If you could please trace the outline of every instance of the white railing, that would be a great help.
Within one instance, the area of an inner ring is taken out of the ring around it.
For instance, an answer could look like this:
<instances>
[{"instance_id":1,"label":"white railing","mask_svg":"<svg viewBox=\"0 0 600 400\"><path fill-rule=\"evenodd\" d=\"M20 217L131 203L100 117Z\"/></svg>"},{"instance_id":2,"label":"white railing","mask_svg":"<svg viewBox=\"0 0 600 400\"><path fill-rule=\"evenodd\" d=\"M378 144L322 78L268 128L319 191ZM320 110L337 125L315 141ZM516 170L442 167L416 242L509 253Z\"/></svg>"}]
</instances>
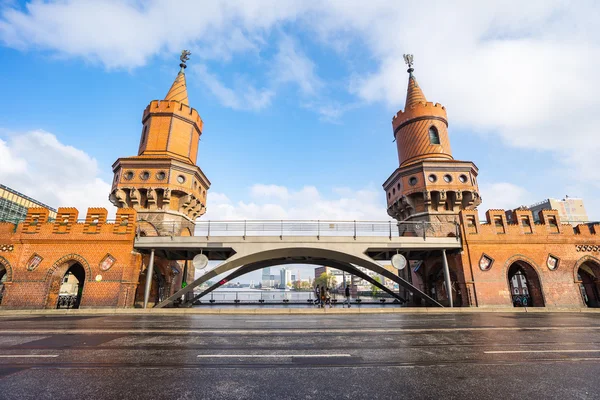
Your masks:
<instances>
[{"instance_id":1,"label":"white railing","mask_svg":"<svg viewBox=\"0 0 600 400\"><path fill-rule=\"evenodd\" d=\"M348 237L398 237L413 236L426 238L431 237L458 237L459 233L458 224L450 222L408 222L386 221L343 221L321 220L253 220L227 221L212 221L199 221L194 224L186 225L182 223L174 222L150 223L161 236L178 236L182 229L190 227L196 237L231 236L245 237L270 236L288 237L293 236L333 237L337 236ZM139 221L138 226L143 226L144 221Z\"/></svg>"}]
</instances>

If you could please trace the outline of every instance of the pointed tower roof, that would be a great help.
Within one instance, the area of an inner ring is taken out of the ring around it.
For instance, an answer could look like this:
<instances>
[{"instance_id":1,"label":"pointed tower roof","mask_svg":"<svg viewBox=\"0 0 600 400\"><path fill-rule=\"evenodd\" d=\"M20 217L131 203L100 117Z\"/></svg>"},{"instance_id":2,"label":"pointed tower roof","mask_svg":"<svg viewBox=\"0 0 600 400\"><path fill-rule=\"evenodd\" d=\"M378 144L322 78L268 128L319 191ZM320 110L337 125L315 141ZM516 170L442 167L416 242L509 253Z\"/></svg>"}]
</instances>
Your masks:
<instances>
[{"instance_id":1,"label":"pointed tower roof","mask_svg":"<svg viewBox=\"0 0 600 400\"><path fill-rule=\"evenodd\" d=\"M409 78L407 91L407 95L405 105L405 110L414 105L418 103L428 102L427 101L416 79L412 73L413 68L409 68L408 73L409 71Z\"/></svg>"},{"instance_id":2,"label":"pointed tower roof","mask_svg":"<svg viewBox=\"0 0 600 400\"><path fill-rule=\"evenodd\" d=\"M164 100L174 100L186 105L189 105L187 89L185 74L182 67L171 87Z\"/></svg>"}]
</instances>

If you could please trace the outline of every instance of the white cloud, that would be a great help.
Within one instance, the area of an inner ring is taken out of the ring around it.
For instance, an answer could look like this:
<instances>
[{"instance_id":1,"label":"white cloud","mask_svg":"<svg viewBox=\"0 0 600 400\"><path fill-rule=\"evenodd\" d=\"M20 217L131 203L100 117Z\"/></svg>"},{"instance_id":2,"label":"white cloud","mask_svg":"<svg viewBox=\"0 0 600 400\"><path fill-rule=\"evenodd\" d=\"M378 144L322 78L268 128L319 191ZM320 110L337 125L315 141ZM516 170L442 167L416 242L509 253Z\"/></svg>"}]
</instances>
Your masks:
<instances>
[{"instance_id":1,"label":"white cloud","mask_svg":"<svg viewBox=\"0 0 600 400\"><path fill-rule=\"evenodd\" d=\"M52 207L76 207L80 213L80 217L84 218L88 207L105 207L113 216L116 208L107 200L111 185L100 178L100 174L96 160L84 152L71 146L59 142L55 135L44 131L37 130L21 134L13 134L5 141L0 140L0 155L3 161L0 165L0 182Z\"/></svg>"},{"instance_id":2,"label":"white cloud","mask_svg":"<svg viewBox=\"0 0 600 400\"><path fill-rule=\"evenodd\" d=\"M274 77L276 82L281 83L292 83L297 85L302 93L308 95L312 95L316 93L323 84L315 72L315 64L300 50L295 42L291 37L285 35L280 39L278 51L275 57L271 73Z\"/></svg>"},{"instance_id":3,"label":"white cloud","mask_svg":"<svg viewBox=\"0 0 600 400\"><path fill-rule=\"evenodd\" d=\"M500 209L511 210L523 206L529 206L540 199L534 199L531 193L525 188L506 182L499 182L495 183L486 183L480 185L480 191L483 202L478 208L481 214L480 217L484 218L484 212L489 209Z\"/></svg>"},{"instance_id":4,"label":"white cloud","mask_svg":"<svg viewBox=\"0 0 600 400\"><path fill-rule=\"evenodd\" d=\"M334 190L331 196L325 196L312 186L306 186L299 190L292 190L284 186L258 184L249 188L252 201L242 200L246 197L243 193L239 195L239 200L232 201L225 195L218 193L209 193L207 209L207 213L201 218L205 220L262 220L266 219L301 220L311 219L332 220L389 220L386 211L385 199L380 191L369 188L358 190L353 190L349 188L338 188Z\"/></svg>"},{"instance_id":5,"label":"white cloud","mask_svg":"<svg viewBox=\"0 0 600 400\"><path fill-rule=\"evenodd\" d=\"M274 92L265 88L261 89L257 89L249 84L240 83L235 90L228 87L223 84L216 75L210 73L205 65L194 65L191 70L219 101L223 105L230 108L238 110L261 110L269 105L274 94Z\"/></svg>"},{"instance_id":6,"label":"white cloud","mask_svg":"<svg viewBox=\"0 0 600 400\"><path fill-rule=\"evenodd\" d=\"M198 2L191 0L181 0L175 8L170 0L155 0L150 2L101 0L91 1L64 0L28 3L23 10L4 6L0 20L0 40L12 48L49 50L61 56L80 57L89 62L98 62L109 68L132 68L146 64L152 57L176 52L189 45L205 58L229 60L241 53L253 52L270 66L261 78L271 77L274 83L265 89L243 82L225 85L219 77L200 66L201 79L223 105L236 109L261 110L271 103L277 84L296 84L303 95L316 97L332 83L316 75L320 65L303 54L293 33L296 28L302 33L303 44L312 40L344 58L357 48L358 57L345 59L353 75L346 77L348 89L363 101L384 103L393 112L403 107L406 87L406 76L401 54L415 52L417 77L428 98L447 106L451 125L498 137L509 146L548 152L577 182L599 189L595 161L600 145L597 135L600 101L595 91L600 81L594 67L600 63L600 27L596 21L600 4L591 0L573 3L563 0L460 2L391 2L387 0L323 2L256 0ZM344 109L333 102L312 107L326 120L337 120ZM280 38L274 55L268 45L273 39Z\"/></svg>"}]
</instances>

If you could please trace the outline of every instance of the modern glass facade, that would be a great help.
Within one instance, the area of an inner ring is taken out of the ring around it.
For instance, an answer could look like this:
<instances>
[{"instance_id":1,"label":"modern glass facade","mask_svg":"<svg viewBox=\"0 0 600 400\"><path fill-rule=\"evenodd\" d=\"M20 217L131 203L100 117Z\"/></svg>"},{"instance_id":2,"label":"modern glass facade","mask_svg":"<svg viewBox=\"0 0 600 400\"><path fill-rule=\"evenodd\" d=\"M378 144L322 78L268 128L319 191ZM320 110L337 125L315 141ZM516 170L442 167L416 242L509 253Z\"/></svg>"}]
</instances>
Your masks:
<instances>
[{"instance_id":1,"label":"modern glass facade","mask_svg":"<svg viewBox=\"0 0 600 400\"><path fill-rule=\"evenodd\" d=\"M15 190L0 184L0 221L5 222L14 222L16 223L24 220L27 213L28 208L33 207L42 207L48 209L50 220L54 220L56 217L56 210Z\"/></svg>"}]
</instances>

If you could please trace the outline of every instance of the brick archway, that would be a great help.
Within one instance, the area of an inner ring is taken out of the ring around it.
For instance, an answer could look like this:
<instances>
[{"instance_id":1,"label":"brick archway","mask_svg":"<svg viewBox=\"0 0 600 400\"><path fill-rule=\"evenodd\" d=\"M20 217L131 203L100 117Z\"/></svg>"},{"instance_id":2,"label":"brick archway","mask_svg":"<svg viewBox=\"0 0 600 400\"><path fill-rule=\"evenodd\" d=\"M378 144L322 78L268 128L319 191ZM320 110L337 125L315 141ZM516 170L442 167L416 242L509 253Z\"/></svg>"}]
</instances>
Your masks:
<instances>
[{"instance_id":1,"label":"brick archway","mask_svg":"<svg viewBox=\"0 0 600 400\"><path fill-rule=\"evenodd\" d=\"M92 273L87 260L78 254L73 253L64 256L57 260L48 271L45 278L46 286L46 296L45 309L55 309L58 301L59 293L62 281L62 279L68 270L75 264L79 264L85 273L84 282L89 282L93 280ZM85 294L87 290L87 285L84 285L83 289L82 298L85 298Z\"/></svg>"},{"instance_id":2,"label":"brick archway","mask_svg":"<svg viewBox=\"0 0 600 400\"><path fill-rule=\"evenodd\" d=\"M0 257L0 267L2 267L6 272L6 282L12 282L13 277L12 268L10 262L5 258L1 256Z\"/></svg>"},{"instance_id":3,"label":"brick archway","mask_svg":"<svg viewBox=\"0 0 600 400\"><path fill-rule=\"evenodd\" d=\"M578 271L580 267L584 264L589 262L594 263L599 266L600 266L600 259L597 258L589 255L586 255L579 259L575 264L573 270L573 276L575 284L580 282L577 275L578 275ZM596 278L600 279L600 275Z\"/></svg>"},{"instance_id":4,"label":"brick archway","mask_svg":"<svg viewBox=\"0 0 600 400\"><path fill-rule=\"evenodd\" d=\"M504 266L505 275L505 279L510 297L511 302L515 307L515 297L517 294L513 293L513 289L511 282L515 275L523 276L525 280L525 286L522 288L526 288L529 298L527 306L532 307L545 307L545 299L541 277L539 273L539 267L534 261L527 257L522 255L515 255L507 260ZM524 293L518 293L519 296L524 297Z\"/></svg>"},{"instance_id":5,"label":"brick archway","mask_svg":"<svg viewBox=\"0 0 600 400\"><path fill-rule=\"evenodd\" d=\"M600 260L592 256L587 255L579 259L575 264L573 272L574 274L574 282L578 285L583 304L591 308L600 308Z\"/></svg>"},{"instance_id":6,"label":"brick archway","mask_svg":"<svg viewBox=\"0 0 600 400\"><path fill-rule=\"evenodd\" d=\"M67 266L63 272L63 276L66 271L71 266L75 263L81 264L85 271L87 281L92 281L93 279L91 269L86 259L79 255L74 253L72 253L62 257L56 261L54 263L50 269L46 273L45 281L51 278L59 268L63 269L67 263Z\"/></svg>"}]
</instances>

